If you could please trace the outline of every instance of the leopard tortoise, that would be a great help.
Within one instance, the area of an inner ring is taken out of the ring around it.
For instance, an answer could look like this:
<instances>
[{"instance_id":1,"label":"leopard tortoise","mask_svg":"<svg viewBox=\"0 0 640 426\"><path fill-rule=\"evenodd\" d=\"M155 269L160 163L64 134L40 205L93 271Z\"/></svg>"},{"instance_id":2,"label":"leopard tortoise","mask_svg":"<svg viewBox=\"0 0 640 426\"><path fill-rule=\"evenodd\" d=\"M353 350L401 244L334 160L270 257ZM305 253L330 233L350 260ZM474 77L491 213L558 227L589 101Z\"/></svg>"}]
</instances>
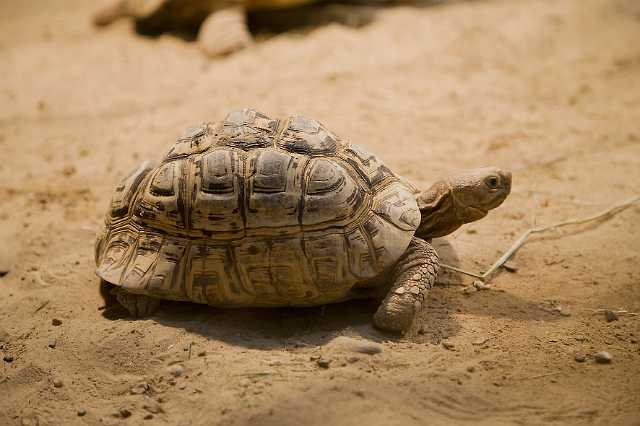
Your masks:
<instances>
[{"instance_id":1,"label":"leopard tortoise","mask_svg":"<svg viewBox=\"0 0 640 426\"><path fill-rule=\"evenodd\" d=\"M101 27L108 25L121 18L132 18L139 32L147 34L157 34L167 31L191 31L196 28L198 44L205 55L212 57L229 54L251 45L252 38L248 28L246 14L246 10L286 9L314 2L316 0L110 0L94 14L93 21L96 26Z\"/></svg>"},{"instance_id":2,"label":"leopard tortoise","mask_svg":"<svg viewBox=\"0 0 640 426\"><path fill-rule=\"evenodd\" d=\"M143 164L121 182L114 192L104 226L96 242L97 275L101 278L103 294L110 293L134 316L152 315L162 299L190 301L221 307L262 307L318 305L377 295L385 297L374 316L374 324L383 330L406 331L421 308L438 272L438 257L430 241L485 216L489 210L499 206L510 192L511 173L491 166L455 173L420 192L362 148L340 139L315 120L298 115L276 120L250 108L230 113L224 120L187 129L158 165Z\"/></svg>"}]
</instances>

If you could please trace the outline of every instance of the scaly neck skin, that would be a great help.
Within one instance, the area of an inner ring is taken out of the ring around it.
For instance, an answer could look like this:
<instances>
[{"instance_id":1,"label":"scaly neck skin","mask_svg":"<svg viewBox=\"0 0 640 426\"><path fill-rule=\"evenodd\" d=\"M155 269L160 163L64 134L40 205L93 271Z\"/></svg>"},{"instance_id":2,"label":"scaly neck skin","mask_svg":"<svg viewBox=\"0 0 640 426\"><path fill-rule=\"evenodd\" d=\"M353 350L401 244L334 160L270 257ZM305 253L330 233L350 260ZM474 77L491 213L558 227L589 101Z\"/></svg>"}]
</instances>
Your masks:
<instances>
[{"instance_id":1,"label":"scaly neck skin","mask_svg":"<svg viewBox=\"0 0 640 426\"><path fill-rule=\"evenodd\" d=\"M421 214L421 223L416 232L416 236L423 239L428 239L440 237L449 234L457 229L465 223L456 213L457 208L453 192L449 184L445 180L434 183L428 190L421 193L418 197L418 204Z\"/></svg>"}]
</instances>

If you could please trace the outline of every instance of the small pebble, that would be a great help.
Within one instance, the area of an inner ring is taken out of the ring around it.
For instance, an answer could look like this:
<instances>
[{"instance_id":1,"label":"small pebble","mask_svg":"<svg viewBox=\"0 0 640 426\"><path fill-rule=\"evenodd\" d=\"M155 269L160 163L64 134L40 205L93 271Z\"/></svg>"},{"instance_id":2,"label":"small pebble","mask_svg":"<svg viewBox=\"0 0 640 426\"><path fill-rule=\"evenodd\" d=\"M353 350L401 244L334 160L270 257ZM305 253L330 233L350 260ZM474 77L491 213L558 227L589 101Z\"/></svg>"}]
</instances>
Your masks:
<instances>
[{"instance_id":1,"label":"small pebble","mask_svg":"<svg viewBox=\"0 0 640 426\"><path fill-rule=\"evenodd\" d=\"M63 383L61 379L54 379L53 382L53 386L57 388L61 388L63 385Z\"/></svg>"},{"instance_id":2,"label":"small pebble","mask_svg":"<svg viewBox=\"0 0 640 426\"><path fill-rule=\"evenodd\" d=\"M131 416L132 415L131 411L126 408L120 408L119 411L119 415L123 418L127 418Z\"/></svg>"},{"instance_id":3,"label":"small pebble","mask_svg":"<svg viewBox=\"0 0 640 426\"><path fill-rule=\"evenodd\" d=\"M60 319L54 318L53 320L52 318L51 324L54 326L59 326L63 323L62 322Z\"/></svg>"},{"instance_id":4,"label":"small pebble","mask_svg":"<svg viewBox=\"0 0 640 426\"><path fill-rule=\"evenodd\" d=\"M143 409L144 409L150 413L155 414L163 412L163 410L161 406L156 401L151 398L147 396L145 396L145 401L143 405Z\"/></svg>"},{"instance_id":5,"label":"small pebble","mask_svg":"<svg viewBox=\"0 0 640 426\"><path fill-rule=\"evenodd\" d=\"M586 355L583 353L577 352L574 357L575 361L579 362L581 363L586 361Z\"/></svg>"},{"instance_id":6,"label":"small pebble","mask_svg":"<svg viewBox=\"0 0 640 426\"><path fill-rule=\"evenodd\" d=\"M329 360L318 359L316 362L319 367L324 369L328 369L330 365L331 361Z\"/></svg>"},{"instance_id":7,"label":"small pebble","mask_svg":"<svg viewBox=\"0 0 640 426\"><path fill-rule=\"evenodd\" d=\"M605 318L607 322L610 322L615 321L619 319L616 313L610 310L605 310L604 313Z\"/></svg>"},{"instance_id":8,"label":"small pebble","mask_svg":"<svg viewBox=\"0 0 640 426\"><path fill-rule=\"evenodd\" d=\"M474 370L476 370L474 366L468 366L466 369L467 372L472 373L476 371Z\"/></svg>"},{"instance_id":9,"label":"small pebble","mask_svg":"<svg viewBox=\"0 0 640 426\"><path fill-rule=\"evenodd\" d=\"M203 351L199 351L197 354L197 356L202 357L206 356L206 351L202 350Z\"/></svg>"},{"instance_id":10,"label":"small pebble","mask_svg":"<svg viewBox=\"0 0 640 426\"><path fill-rule=\"evenodd\" d=\"M130 389L130 393L133 394L143 394L149 390L149 385L145 382L137 384Z\"/></svg>"},{"instance_id":11,"label":"small pebble","mask_svg":"<svg viewBox=\"0 0 640 426\"><path fill-rule=\"evenodd\" d=\"M168 368L168 372L173 376L176 377L180 377L184 372L184 366L183 368L180 364L176 364L174 365L173 365Z\"/></svg>"},{"instance_id":12,"label":"small pebble","mask_svg":"<svg viewBox=\"0 0 640 426\"><path fill-rule=\"evenodd\" d=\"M148 414L143 417L145 421L146 420L150 420L154 418L153 414Z\"/></svg>"},{"instance_id":13,"label":"small pebble","mask_svg":"<svg viewBox=\"0 0 640 426\"><path fill-rule=\"evenodd\" d=\"M442 341L442 345L445 349L449 350L453 350L455 347L456 346L452 343L448 341Z\"/></svg>"},{"instance_id":14,"label":"small pebble","mask_svg":"<svg viewBox=\"0 0 640 426\"><path fill-rule=\"evenodd\" d=\"M48 347L51 348L55 348L57 343L57 339L52 337L48 339Z\"/></svg>"},{"instance_id":15,"label":"small pebble","mask_svg":"<svg viewBox=\"0 0 640 426\"><path fill-rule=\"evenodd\" d=\"M81 408L77 410L77 415L78 417L82 417L86 415L86 410Z\"/></svg>"},{"instance_id":16,"label":"small pebble","mask_svg":"<svg viewBox=\"0 0 640 426\"><path fill-rule=\"evenodd\" d=\"M358 362L360 359L359 357L355 356L351 356L347 358L347 362L351 364Z\"/></svg>"},{"instance_id":17,"label":"small pebble","mask_svg":"<svg viewBox=\"0 0 640 426\"><path fill-rule=\"evenodd\" d=\"M8 363L9 363L13 362L14 358L13 355L9 354L5 354L3 358L3 362L4 361Z\"/></svg>"},{"instance_id":18,"label":"small pebble","mask_svg":"<svg viewBox=\"0 0 640 426\"><path fill-rule=\"evenodd\" d=\"M0 278L1 278L7 275L10 271L6 269L1 269L0 272Z\"/></svg>"},{"instance_id":19,"label":"small pebble","mask_svg":"<svg viewBox=\"0 0 640 426\"><path fill-rule=\"evenodd\" d=\"M606 364L611 363L613 357L612 356L609 352L605 351L600 351L594 355L595 361L601 364Z\"/></svg>"},{"instance_id":20,"label":"small pebble","mask_svg":"<svg viewBox=\"0 0 640 426\"><path fill-rule=\"evenodd\" d=\"M479 346L483 345L489 341L490 339L487 337L481 337L477 339L476 339L471 343L474 345Z\"/></svg>"},{"instance_id":21,"label":"small pebble","mask_svg":"<svg viewBox=\"0 0 640 426\"><path fill-rule=\"evenodd\" d=\"M490 290L491 288L491 286L486 284L479 280L475 280L472 285L473 285L474 288L479 291L486 290Z\"/></svg>"}]
</instances>

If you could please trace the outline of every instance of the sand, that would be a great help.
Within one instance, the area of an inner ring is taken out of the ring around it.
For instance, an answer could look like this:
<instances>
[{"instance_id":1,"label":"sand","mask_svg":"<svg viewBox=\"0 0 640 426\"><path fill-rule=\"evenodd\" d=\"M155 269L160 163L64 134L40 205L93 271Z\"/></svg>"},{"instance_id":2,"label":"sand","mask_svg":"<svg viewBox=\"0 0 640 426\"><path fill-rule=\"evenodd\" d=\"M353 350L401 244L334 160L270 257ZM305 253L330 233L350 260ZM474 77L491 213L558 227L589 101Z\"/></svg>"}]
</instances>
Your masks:
<instances>
[{"instance_id":1,"label":"sand","mask_svg":"<svg viewBox=\"0 0 640 426\"><path fill-rule=\"evenodd\" d=\"M1 1L0 5L0 269L0 346L4 359L0 373L0 425L145 424L188 425L337 425L564 424L637 425L640 420L640 316L618 314L618 320L607 322L600 308L640 312L640 206L634 206L612 218L534 237L515 255L516 273L500 272L491 283L492 290L464 294L472 278L443 272L430 296L427 309L407 336L386 335L370 326L375 303L346 303L323 308L225 311L191 304L166 304L158 315L143 321L105 313L94 273L93 244L115 184L144 159L157 159L187 126L223 117L231 109L249 105L275 116L295 112L315 117L344 138L367 147L395 170L423 187L450 170L493 164L513 170L513 192L501 208L436 243L443 261L476 271L485 270L525 229L597 212L640 191L640 5L635 0L471 1L425 7L403 6L377 9L372 23L359 28L335 24L262 38L248 50L216 61L203 59L194 43L169 35L154 39L137 36L126 21L99 32L90 25L91 1ZM332 341L338 335L370 341L382 352L367 355L353 350L363 345ZM612 354L610 364L596 364L594 355L601 350Z\"/></svg>"}]
</instances>

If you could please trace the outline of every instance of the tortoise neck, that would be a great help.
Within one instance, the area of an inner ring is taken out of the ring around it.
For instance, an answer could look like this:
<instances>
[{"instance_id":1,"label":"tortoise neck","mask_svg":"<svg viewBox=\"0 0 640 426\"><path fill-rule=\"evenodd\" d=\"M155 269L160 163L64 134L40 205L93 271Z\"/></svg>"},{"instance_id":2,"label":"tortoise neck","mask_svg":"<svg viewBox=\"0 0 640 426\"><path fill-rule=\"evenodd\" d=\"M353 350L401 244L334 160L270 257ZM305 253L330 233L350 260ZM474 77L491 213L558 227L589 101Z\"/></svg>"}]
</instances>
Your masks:
<instances>
[{"instance_id":1,"label":"tortoise neck","mask_svg":"<svg viewBox=\"0 0 640 426\"><path fill-rule=\"evenodd\" d=\"M454 196L450 186L446 181L442 180L435 183L428 189L420 193L417 200L421 215L421 223L417 230L415 235L420 238L425 239L440 237L449 234L459 228L464 222L457 217Z\"/></svg>"}]
</instances>

